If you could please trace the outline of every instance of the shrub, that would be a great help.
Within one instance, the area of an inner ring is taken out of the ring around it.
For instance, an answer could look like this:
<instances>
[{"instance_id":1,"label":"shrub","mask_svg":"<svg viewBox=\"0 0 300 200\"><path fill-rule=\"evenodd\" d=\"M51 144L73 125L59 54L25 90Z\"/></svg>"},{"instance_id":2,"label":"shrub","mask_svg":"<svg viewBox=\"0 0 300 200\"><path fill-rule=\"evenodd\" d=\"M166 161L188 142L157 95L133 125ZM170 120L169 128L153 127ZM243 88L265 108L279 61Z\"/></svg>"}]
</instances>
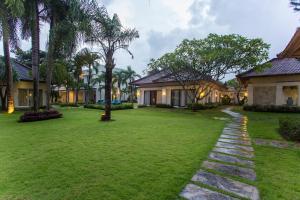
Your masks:
<instances>
[{"instance_id":1,"label":"shrub","mask_svg":"<svg viewBox=\"0 0 300 200\"><path fill-rule=\"evenodd\" d=\"M173 106L166 104L156 104L156 107L159 108L173 108Z\"/></svg>"},{"instance_id":2,"label":"shrub","mask_svg":"<svg viewBox=\"0 0 300 200\"><path fill-rule=\"evenodd\" d=\"M230 105L231 101L231 99L228 95L224 95L221 99L222 104L225 105Z\"/></svg>"},{"instance_id":3,"label":"shrub","mask_svg":"<svg viewBox=\"0 0 300 200\"><path fill-rule=\"evenodd\" d=\"M134 108L133 104L129 103L125 103L123 104L115 105L111 105L111 110L119 110L132 109ZM105 109L105 105L89 104L87 105L85 105L84 108L92 109L96 109L103 110Z\"/></svg>"},{"instance_id":4,"label":"shrub","mask_svg":"<svg viewBox=\"0 0 300 200\"><path fill-rule=\"evenodd\" d=\"M62 114L55 110L49 110L51 111L34 112L25 112L20 118L19 122L28 122L39 121L53 119L57 118L61 118L62 116Z\"/></svg>"},{"instance_id":5,"label":"shrub","mask_svg":"<svg viewBox=\"0 0 300 200\"><path fill-rule=\"evenodd\" d=\"M294 106L290 106L282 105L284 106L270 105L246 105L242 108L246 111L261 112L270 112L287 113L300 113L300 107Z\"/></svg>"},{"instance_id":6,"label":"shrub","mask_svg":"<svg viewBox=\"0 0 300 200\"><path fill-rule=\"evenodd\" d=\"M58 105L62 106L60 107L80 107L80 105L79 104L69 103L62 103Z\"/></svg>"},{"instance_id":7,"label":"shrub","mask_svg":"<svg viewBox=\"0 0 300 200\"><path fill-rule=\"evenodd\" d=\"M146 105L138 105L138 108L145 108L149 106Z\"/></svg>"},{"instance_id":8,"label":"shrub","mask_svg":"<svg viewBox=\"0 0 300 200\"><path fill-rule=\"evenodd\" d=\"M201 103L195 103L193 104L188 104L188 109L195 110L193 111L199 110L203 110L216 108L220 105L216 103L215 103L199 104Z\"/></svg>"},{"instance_id":9,"label":"shrub","mask_svg":"<svg viewBox=\"0 0 300 200\"><path fill-rule=\"evenodd\" d=\"M293 141L300 141L300 120L299 118L297 119L290 117L287 117L279 119L279 131L280 133L285 139Z\"/></svg>"}]
</instances>

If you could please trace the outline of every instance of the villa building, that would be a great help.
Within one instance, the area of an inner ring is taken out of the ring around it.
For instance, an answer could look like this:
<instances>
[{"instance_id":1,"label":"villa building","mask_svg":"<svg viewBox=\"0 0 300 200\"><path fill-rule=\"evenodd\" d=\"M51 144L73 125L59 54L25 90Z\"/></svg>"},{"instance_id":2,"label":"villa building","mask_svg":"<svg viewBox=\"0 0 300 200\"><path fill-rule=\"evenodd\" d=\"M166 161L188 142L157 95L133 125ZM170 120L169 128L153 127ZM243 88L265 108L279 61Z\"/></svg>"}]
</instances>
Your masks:
<instances>
[{"instance_id":1,"label":"villa building","mask_svg":"<svg viewBox=\"0 0 300 200\"><path fill-rule=\"evenodd\" d=\"M187 94L187 90L183 90L183 88L178 82L174 80L162 71L161 72L157 72L149 75L133 82L132 84L138 87L137 94L137 100L139 105L148 105L165 104L170 105L176 107L186 107L191 101ZM210 84L210 92L198 103L217 103L221 101L222 96L226 93L227 89L221 82L210 81L209 86ZM199 80L199 84L204 85L207 83ZM203 95L202 93L197 95Z\"/></svg>"},{"instance_id":2,"label":"villa building","mask_svg":"<svg viewBox=\"0 0 300 200\"><path fill-rule=\"evenodd\" d=\"M284 51L277 55L277 57L269 61L271 66L259 72L252 70L248 71L237 76L240 81L247 87L248 93L248 105L279 105L300 106L300 38L300 29L298 28L296 32Z\"/></svg>"},{"instance_id":3,"label":"villa building","mask_svg":"<svg viewBox=\"0 0 300 200\"><path fill-rule=\"evenodd\" d=\"M16 81L13 85L14 106L17 108L23 108L32 107L33 105L33 80L31 74L31 67L29 67L18 62L13 59L12 58L11 62L13 69L17 75L18 81ZM45 81L40 81L39 88L40 107L46 105L46 85ZM1 80L0 83L1 85Z\"/></svg>"}]
</instances>

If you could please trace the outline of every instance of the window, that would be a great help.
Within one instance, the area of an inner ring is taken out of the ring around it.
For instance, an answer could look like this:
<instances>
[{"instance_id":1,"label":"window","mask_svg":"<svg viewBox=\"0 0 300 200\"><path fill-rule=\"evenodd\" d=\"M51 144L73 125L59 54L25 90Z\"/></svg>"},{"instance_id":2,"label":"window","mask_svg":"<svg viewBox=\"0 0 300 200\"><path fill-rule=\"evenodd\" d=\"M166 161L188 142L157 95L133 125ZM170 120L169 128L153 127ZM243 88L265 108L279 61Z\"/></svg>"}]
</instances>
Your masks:
<instances>
[{"instance_id":1,"label":"window","mask_svg":"<svg viewBox=\"0 0 300 200\"><path fill-rule=\"evenodd\" d=\"M19 89L18 92L18 106L33 106L33 90L31 89ZM43 91L41 90L39 90L39 96L40 106L44 105L43 104Z\"/></svg>"},{"instance_id":2,"label":"window","mask_svg":"<svg viewBox=\"0 0 300 200\"><path fill-rule=\"evenodd\" d=\"M27 94L27 90L25 89L19 89L18 94L18 98L19 106L28 106L28 102L27 98L28 98Z\"/></svg>"}]
</instances>

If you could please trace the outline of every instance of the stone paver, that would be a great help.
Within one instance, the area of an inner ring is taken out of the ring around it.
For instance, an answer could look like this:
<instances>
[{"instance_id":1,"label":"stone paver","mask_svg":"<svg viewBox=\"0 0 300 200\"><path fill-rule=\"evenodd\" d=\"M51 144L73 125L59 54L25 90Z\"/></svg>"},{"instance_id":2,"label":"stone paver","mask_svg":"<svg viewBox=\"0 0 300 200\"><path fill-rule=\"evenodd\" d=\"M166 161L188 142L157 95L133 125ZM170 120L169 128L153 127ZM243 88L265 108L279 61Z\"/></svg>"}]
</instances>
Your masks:
<instances>
[{"instance_id":1,"label":"stone paver","mask_svg":"<svg viewBox=\"0 0 300 200\"><path fill-rule=\"evenodd\" d=\"M247 136L239 135L240 136L235 135L223 134L220 136L220 138L231 139L244 140L248 141L251 139Z\"/></svg>"},{"instance_id":2,"label":"stone paver","mask_svg":"<svg viewBox=\"0 0 300 200\"><path fill-rule=\"evenodd\" d=\"M234 176L236 176L254 181L255 179L256 181L256 174L253 169L247 168L231 165L224 164L213 162L208 161L204 161L202 165L205 168L217 171L223 173L228 174Z\"/></svg>"},{"instance_id":3,"label":"stone paver","mask_svg":"<svg viewBox=\"0 0 300 200\"><path fill-rule=\"evenodd\" d=\"M221 138L217 141L222 142L224 142L234 144L249 145L250 147L251 143L250 141L242 141L240 140L228 139Z\"/></svg>"},{"instance_id":4,"label":"stone paver","mask_svg":"<svg viewBox=\"0 0 300 200\"><path fill-rule=\"evenodd\" d=\"M201 187L194 184L188 184L181 193L180 196L186 199L193 200L227 200L236 199L232 196L243 198L254 200L259 200L259 193L256 187L236 180L237 177L247 179L252 181L256 181L256 174L253 168L255 168L254 161L248 159L254 158L254 150L251 144L251 140L247 131L247 118L238 113L233 112L227 109L222 112L224 112L232 116L232 119L223 130L221 135L213 150L208 157L209 160L203 162L202 168L209 170L210 172L200 169L192 178L193 183L201 184ZM224 195L222 191L223 191L229 195ZM223 175L218 175L219 172Z\"/></svg>"},{"instance_id":5,"label":"stone paver","mask_svg":"<svg viewBox=\"0 0 300 200\"><path fill-rule=\"evenodd\" d=\"M243 159L233 156L226 155L218 153L212 152L211 152L209 156L210 159L220 161L229 163L233 164L237 164L242 165L248 167L254 167L254 162L252 161Z\"/></svg>"},{"instance_id":6,"label":"stone paver","mask_svg":"<svg viewBox=\"0 0 300 200\"><path fill-rule=\"evenodd\" d=\"M197 182L217 188L225 191L230 192L241 197L248 198L252 200L258 200L259 198L259 194L257 189L253 186L237 181L233 180L229 178L223 177L222 176L207 172L203 170L199 170L194 176L191 181Z\"/></svg>"},{"instance_id":7,"label":"stone paver","mask_svg":"<svg viewBox=\"0 0 300 200\"><path fill-rule=\"evenodd\" d=\"M218 147L216 147L212 150L215 152L223 153L231 155L244 157L247 158L254 158L254 156L253 152L251 152L235 149L224 148Z\"/></svg>"},{"instance_id":8,"label":"stone paver","mask_svg":"<svg viewBox=\"0 0 300 200\"><path fill-rule=\"evenodd\" d=\"M216 147L227 148L237 149L240 150L249 151L253 152L254 151L253 147L249 146L238 145L236 144L232 144L221 142L217 142L216 145Z\"/></svg>"},{"instance_id":9,"label":"stone paver","mask_svg":"<svg viewBox=\"0 0 300 200\"><path fill-rule=\"evenodd\" d=\"M180 196L186 199L191 200L234 200L235 198L213 191L208 189L203 188L193 184L188 184L181 193Z\"/></svg>"}]
</instances>

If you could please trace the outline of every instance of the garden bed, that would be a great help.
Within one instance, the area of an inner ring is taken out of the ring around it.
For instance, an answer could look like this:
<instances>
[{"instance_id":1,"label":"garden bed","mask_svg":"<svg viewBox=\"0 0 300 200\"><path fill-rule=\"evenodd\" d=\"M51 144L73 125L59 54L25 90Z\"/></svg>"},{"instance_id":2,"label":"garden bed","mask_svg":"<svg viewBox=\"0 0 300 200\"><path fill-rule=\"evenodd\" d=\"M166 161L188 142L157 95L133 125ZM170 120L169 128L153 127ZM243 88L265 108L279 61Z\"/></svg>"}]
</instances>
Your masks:
<instances>
[{"instance_id":1,"label":"garden bed","mask_svg":"<svg viewBox=\"0 0 300 200\"><path fill-rule=\"evenodd\" d=\"M46 120L60 118L62 117L62 114L55 110L49 110L51 111L34 112L26 112L20 117L19 122L30 122Z\"/></svg>"}]
</instances>

